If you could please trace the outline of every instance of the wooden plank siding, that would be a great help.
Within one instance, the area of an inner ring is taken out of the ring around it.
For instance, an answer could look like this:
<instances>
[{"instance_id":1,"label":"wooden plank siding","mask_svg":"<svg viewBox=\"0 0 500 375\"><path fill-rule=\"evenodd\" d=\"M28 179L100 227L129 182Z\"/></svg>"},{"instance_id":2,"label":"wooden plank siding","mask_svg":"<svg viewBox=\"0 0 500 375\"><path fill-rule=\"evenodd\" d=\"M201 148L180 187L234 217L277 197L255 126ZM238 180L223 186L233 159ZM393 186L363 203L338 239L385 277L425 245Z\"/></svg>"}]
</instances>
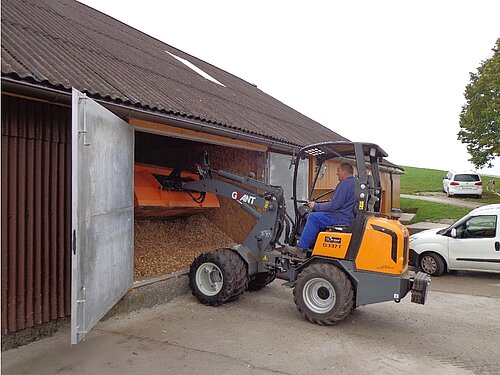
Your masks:
<instances>
[{"instance_id":1,"label":"wooden plank siding","mask_svg":"<svg viewBox=\"0 0 500 375\"><path fill-rule=\"evenodd\" d=\"M71 110L68 108L6 95L2 95L2 206L1 214L2 228L2 311L1 322L4 335L70 315L71 271L70 234L71 222Z\"/></svg>"}]
</instances>

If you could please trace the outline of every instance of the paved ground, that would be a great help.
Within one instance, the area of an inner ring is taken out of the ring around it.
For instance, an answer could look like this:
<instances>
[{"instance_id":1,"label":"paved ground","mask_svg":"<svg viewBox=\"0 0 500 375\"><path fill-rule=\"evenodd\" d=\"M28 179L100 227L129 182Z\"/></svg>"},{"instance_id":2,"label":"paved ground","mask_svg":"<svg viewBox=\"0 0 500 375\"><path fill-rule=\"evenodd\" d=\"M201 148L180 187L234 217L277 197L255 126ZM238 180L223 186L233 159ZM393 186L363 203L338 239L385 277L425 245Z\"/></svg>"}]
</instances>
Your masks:
<instances>
[{"instance_id":1,"label":"paved ground","mask_svg":"<svg viewBox=\"0 0 500 375\"><path fill-rule=\"evenodd\" d=\"M2 360L2 374L225 374L471 374L497 374L500 367L498 326L500 328L500 275L469 273L459 273L433 279L428 304L424 306L412 304L407 297L399 304L391 302L357 308L342 324L331 327L322 327L308 323L300 315L293 304L292 291L277 281L258 292L244 294L239 300L217 308L210 308L200 304L190 295L150 309L114 317L98 324L81 345L69 347L69 332L61 332L54 337L3 353Z\"/></svg>"}]
</instances>

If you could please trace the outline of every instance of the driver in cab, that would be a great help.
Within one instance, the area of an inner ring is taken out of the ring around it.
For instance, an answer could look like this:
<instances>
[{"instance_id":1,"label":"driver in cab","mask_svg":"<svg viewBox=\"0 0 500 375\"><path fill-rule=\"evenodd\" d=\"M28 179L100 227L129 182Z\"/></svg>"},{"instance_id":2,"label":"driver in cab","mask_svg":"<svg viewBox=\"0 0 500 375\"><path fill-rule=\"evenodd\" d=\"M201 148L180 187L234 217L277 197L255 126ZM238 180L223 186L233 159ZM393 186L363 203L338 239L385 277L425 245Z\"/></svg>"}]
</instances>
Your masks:
<instances>
[{"instance_id":1,"label":"driver in cab","mask_svg":"<svg viewBox=\"0 0 500 375\"><path fill-rule=\"evenodd\" d=\"M325 203L308 202L308 206L311 210L308 216L306 224L297 245L299 247L286 246L282 251L302 259L306 258L307 249L312 245L320 231L325 230L328 226L337 225L348 225L354 221L354 206L356 205L355 192L355 179L353 176L353 168L351 164L347 163L342 163L337 170L337 174L339 182L330 201Z\"/></svg>"}]
</instances>

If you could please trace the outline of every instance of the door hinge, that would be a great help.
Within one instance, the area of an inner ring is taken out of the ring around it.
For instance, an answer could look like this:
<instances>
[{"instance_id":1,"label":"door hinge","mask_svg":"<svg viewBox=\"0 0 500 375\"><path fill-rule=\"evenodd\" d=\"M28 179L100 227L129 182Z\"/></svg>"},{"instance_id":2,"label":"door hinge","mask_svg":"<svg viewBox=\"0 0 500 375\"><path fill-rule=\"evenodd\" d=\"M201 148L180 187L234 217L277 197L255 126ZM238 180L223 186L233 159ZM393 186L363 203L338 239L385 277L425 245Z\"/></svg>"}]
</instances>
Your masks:
<instances>
[{"instance_id":1,"label":"door hinge","mask_svg":"<svg viewBox=\"0 0 500 375\"><path fill-rule=\"evenodd\" d=\"M88 146L92 145L88 142L87 141L87 119L85 107L83 107L83 129L78 131L78 134L82 134L83 136L82 141L83 139L83 144L84 146ZM88 98L87 96L84 96L79 98L84 103Z\"/></svg>"},{"instance_id":2,"label":"door hinge","mask_svg":"<svg viewBox=\"0 0 500 375\"><path fill-rule=\"evenodd\" d=\"M73 254L76 255L76 230L73 230L72 247Z\"/></svg>"}]
</instances>

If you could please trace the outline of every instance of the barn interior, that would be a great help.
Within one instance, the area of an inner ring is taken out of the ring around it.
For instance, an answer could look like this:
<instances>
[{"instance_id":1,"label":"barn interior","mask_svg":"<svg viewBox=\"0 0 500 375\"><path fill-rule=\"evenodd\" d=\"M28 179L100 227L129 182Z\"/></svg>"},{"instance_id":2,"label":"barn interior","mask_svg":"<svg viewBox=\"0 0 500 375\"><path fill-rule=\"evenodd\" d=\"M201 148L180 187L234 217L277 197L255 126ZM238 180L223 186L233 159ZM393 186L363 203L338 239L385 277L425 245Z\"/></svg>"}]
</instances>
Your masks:
<instances>
[{"instance_id":1,"label":"barn interior","mask_svg":"<svg viewBox=\"0 0 500 375\"><path fill-rule=\"evenodd\" d=\"M202 202L199 194L164 190L163 186L169 184L164 182L165 177L182 171L181 178L197 179L194 163L200 161L206 151L211 169L228 171L245 176L254 173L257 179L263 181L265 176L266 156L264 152L200 142L144 132L135 131L135 180L134 193L135 197L134 254L134 281L142 280L186 270L196 256L203 253L242 242L255 224L255 220L230 199L207 193Z\"/></svg>"}]
</instances>

